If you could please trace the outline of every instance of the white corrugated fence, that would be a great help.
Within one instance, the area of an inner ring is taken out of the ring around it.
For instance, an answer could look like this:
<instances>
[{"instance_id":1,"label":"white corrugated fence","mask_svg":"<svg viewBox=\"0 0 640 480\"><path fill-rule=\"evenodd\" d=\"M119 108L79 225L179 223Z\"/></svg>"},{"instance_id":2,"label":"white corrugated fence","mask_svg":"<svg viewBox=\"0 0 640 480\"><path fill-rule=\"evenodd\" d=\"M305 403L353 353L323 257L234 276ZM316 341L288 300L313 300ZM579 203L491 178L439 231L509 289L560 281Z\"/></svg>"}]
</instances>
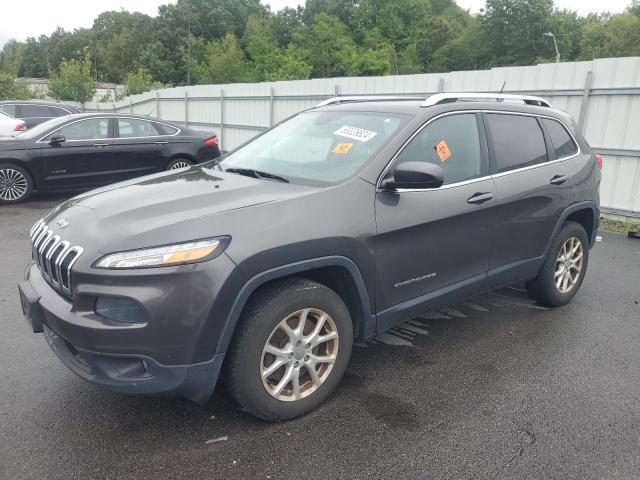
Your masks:
<instances>
[{"instance_id":1,"label":"white corrugated fence","mask_svg":"<svg viewBox=\"0 0 640 480\"><path fill-rule=\"evenodd\" d=\"M112 111L147 115L190 126L194 129L218 132L224 150L231 150L280 120L332 96L373 94L388 95L420 95L426 97L437 92L460 92L469 91L498 92L504 86L504 92L537 95L548 99L554 107L567 111L573 115L590 145L604 156L603 179L600 196L604 212L640 218L640 57L630 57L532 66L496 68L489 70L377 77L355 77L243 84L209 85L168 88L128 97L116 103L85 103L85 111Z\"/></svg>"}]
</instances>

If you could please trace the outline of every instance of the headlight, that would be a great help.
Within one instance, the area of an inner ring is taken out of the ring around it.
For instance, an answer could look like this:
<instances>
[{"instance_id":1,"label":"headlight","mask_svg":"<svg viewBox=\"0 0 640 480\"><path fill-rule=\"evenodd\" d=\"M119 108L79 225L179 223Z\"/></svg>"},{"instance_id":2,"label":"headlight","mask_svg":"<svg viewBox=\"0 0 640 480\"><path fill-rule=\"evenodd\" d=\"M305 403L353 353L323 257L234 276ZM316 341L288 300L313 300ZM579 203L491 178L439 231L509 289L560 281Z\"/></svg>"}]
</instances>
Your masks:
<instances>
[{"instance_id":1,"label":"headlight","mask_svg":"<svg viewBox=\"0 0 640 480\"><path fill-rule=\"evenodd\" d=\"M94 266L95 268L114 269L125 269L170 266L200 262L214 258L223 252L230 241L230 237L220 237L209 239L157 247L108 254L97 261Z\"/></svg>"}]
</instances>

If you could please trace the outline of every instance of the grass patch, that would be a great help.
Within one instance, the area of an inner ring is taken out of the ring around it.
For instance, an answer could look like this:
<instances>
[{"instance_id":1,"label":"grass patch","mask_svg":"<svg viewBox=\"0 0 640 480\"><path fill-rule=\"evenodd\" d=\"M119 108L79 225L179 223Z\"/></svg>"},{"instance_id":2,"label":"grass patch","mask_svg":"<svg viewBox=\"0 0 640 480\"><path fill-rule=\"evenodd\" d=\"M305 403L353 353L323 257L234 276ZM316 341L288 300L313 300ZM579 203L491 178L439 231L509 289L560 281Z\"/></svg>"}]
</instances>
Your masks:
<instances>
[{"instance_id":1,"label":"grass patch","mask_svg":"<svg viewBox=\"0 0 640 480\"><path fill-rule=\"evenodd\" d=\"M626 221L616 220L608 218L601 218L600 223L599 230L602 231L616 233L623 233L625 234L630 231L640 231L640 221Z\"/></svg>"}]
</instances>

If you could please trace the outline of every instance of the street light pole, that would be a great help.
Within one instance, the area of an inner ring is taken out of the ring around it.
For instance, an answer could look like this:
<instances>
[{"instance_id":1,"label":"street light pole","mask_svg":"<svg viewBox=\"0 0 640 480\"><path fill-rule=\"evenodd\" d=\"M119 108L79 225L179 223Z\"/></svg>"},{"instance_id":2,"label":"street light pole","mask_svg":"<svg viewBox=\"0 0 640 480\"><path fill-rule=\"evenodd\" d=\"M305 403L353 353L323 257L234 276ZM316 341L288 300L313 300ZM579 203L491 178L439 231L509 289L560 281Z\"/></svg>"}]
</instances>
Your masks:
<instances>
[{"instance_id":1,"label":"street light pole","mask_svg":"<svg viewBox=\"0 0 640 480\"><path fill-rule=\"evenodd\" d=\"M543 32L543 36L547 36L552 38L553 41L556 54L556 58L555 62L558 63L559 63L560 59L560 55L555 36L553 33L549 32L545 32L544 34Z\"/></svg>"}]
</instances>

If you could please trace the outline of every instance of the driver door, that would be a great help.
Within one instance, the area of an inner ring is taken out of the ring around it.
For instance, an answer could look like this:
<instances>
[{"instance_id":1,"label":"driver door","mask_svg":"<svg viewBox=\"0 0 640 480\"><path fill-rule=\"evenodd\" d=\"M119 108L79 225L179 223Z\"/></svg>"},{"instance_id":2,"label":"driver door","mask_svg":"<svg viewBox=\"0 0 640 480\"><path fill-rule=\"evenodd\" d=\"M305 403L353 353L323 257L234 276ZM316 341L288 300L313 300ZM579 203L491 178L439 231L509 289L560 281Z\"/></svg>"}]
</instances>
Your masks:
<instances>
[{"instance_id":1,"label":"driver door","mask_svg":"<svg viewBox=\"0 0 640 480\"><path fill-rule=\"evenodd\" d=\"M441 166L444 172L444 184L438 188L420 190L376 191L375 209L378 232L375 243L377 290L378 331L382 331L414 315L422 313L435 303L446 303L481 292L487 272L492 236L497 214L497 195L494 182L489 173L487 144L481 114L463 112L450 114L428 122L403 148L397 156L387 176L393 175L393 169L400 163L411 161L431 162Z\"/></svg>"},{"instance_id":2,"label":"driver door","mask_svg":"<svg viewBox=\"0 0 640 480\"><path fill-rule=\"evenodd\" d=\"M112 119L105 117L95 117L72 122L65 125L49 135L47 139L42 140L44 144L41 152L45 169L45 182L48 188L61 190L72 189L89 188L108 183L105 174L109 170L108 165L112 161L113 151L113 133ZM49 144L48 139L54 135L61 135L65 137L65 141L57 144Z\"/></svg>"}]
</instances>

